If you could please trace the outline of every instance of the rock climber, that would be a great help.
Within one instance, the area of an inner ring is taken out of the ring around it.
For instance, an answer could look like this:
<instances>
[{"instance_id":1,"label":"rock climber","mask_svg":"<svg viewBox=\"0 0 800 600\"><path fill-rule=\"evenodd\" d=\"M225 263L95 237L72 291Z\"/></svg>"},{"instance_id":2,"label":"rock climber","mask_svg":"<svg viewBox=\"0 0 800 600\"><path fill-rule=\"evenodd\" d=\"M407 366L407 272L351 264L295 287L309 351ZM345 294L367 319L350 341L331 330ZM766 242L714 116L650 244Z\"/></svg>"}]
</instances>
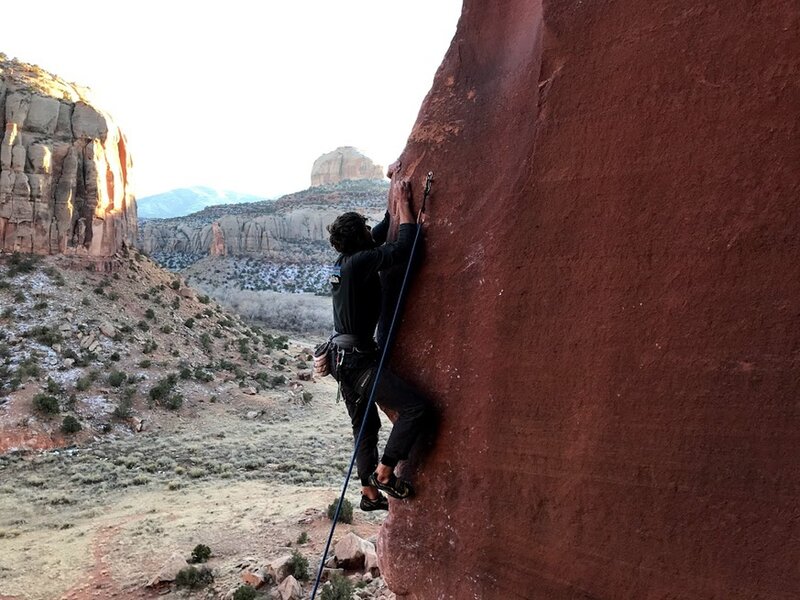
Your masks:
<instances>
[{"instance_id":1,"label":"rock climber","mask_svg":"<svg viewBox=\"0 0 800 600\"><path fill-rule=\"evenodd\" d=\"M409 180L398 180L399 162L389 168L388 176L392 179L387 210L382 222L371 229L362 215L352 212L341 214L328 228L331 246L340 254L334 265L331 276L334 322L335 331L330 341L331 372L339 383L356 439L365 418L364 432L356 452L357 471L362 485L361 509L365 511L388 510L388 500L381 492L402 500L415 494L411 483L396 476L394 472L399 461L406 459L421 430L429 408L427 400L415 389L386 368L380 372L374 403L396 416L380 462L378 458L378 434L381 424L375 404L366 411L376 374L381 351L374 337L382 306L382 289L379 273L408 262L417 227L411 210L412 190ZM386 242L391 222L399 223L397 241Z\"/></svg>"}]
</instances>

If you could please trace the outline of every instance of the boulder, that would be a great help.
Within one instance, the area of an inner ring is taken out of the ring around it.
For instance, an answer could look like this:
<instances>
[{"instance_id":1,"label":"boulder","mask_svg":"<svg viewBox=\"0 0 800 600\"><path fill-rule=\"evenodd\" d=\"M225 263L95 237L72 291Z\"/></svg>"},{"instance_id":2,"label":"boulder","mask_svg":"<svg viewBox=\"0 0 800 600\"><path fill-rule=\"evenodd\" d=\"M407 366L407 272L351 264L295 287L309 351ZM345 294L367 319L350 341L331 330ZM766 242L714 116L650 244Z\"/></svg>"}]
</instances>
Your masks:
<instances>
[{"instance_id":1,"label":"boulder","mask_svg":"<svg viewBox=\"0 0 800 600\"><path fill-rule=\"evenodd\" d=\"M351 531L337 541L334 547L334 552L338 566L348 570L356 570L364 568L366 555L369 553L376 556L371 557L372 566L377 566L377 557L375 554L375 547L369 542L361 538Z\"/></svg>"},{"instance_id":2,"label":"boulder","mask_svg":"<svg viewBox=\"0 0 800 600\"><path fill-rule=\"evenodd\" d=\"M264 585L265 581L264 573L261 571L245 571L241 573L241 576L243 583L257 589Z\"/></svg>"},{"instance_id":3,"label":"boulder","mask_svg":"<svg viewBox=\"0 0 800 600\"><path fill-rule=\"evenodd\" d=\"M170 557L162 566L159 570L158 573L151 578L146 585L150 587L156 586L160 583L171 582L175 580L179 571L187 567L188 565L187 561L181 553L175 552Z\"/></svg>"},{"instance_id":4,"label":"boulder","mask_svg":"<svg viewBox=\"0 0 800 600\"><path fill-rule=\"evenodd\" d=\"M298 581L291 575L289 575L278 585L277 590L280 600L302 600L303 592L302 594L302 589Z\"/></svg>"},{"instance_id":5,"label":"boulder","mask_svg":"<svg viewBox=\"0 0 800 600\"><path fill-rule=\"evenodd\" d=\"M344 576L344 569L338 568L334 568L324 567L320 578L322 582L328 581L330 579L336 575Z\"/></svg>"},{"instance_id":6,"label":"boulder","mask_svg":"<svg viewBox=\"0 0 800 600\"><path fill-rule=\"evenodd\" d=\"M116 329L113 324L107 321L103 321L99 327L99 331L104 335L109 338L113 338L116 333Z\"/></svg>"},{"instance_id":7,"label":"boulder","mask_svg":"<svg viewBox=\"0 0 800 600\"><path fill-rule=\"evenodd\" d=\"M290 567L291 555L284 555L277 558L270 562L266 569L272 580L278 583L282 582L286 577L290 575L291 569Z\"/></svg>"}]
</instances>

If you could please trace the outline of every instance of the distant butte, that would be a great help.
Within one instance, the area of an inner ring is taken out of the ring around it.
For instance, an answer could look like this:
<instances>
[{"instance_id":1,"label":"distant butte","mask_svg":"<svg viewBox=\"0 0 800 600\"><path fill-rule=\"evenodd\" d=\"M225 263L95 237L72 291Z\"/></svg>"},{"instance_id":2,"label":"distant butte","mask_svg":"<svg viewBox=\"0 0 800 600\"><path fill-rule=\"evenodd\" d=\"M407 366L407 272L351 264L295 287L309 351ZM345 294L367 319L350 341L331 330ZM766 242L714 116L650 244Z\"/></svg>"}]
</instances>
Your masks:
<instances>
[{"instance_id":1,"label":"distant butte","mask_svg":"<svg viewBox=\"0 0 800 600\"><path fill-rule=\"evenodd\" d=\"M338 148L319 157L313 164L311 176L311 187L338 183L345 180L384 180L383 166L374 164L372 160L353 147L347 146Z\"/></svg>"}]
</instances>

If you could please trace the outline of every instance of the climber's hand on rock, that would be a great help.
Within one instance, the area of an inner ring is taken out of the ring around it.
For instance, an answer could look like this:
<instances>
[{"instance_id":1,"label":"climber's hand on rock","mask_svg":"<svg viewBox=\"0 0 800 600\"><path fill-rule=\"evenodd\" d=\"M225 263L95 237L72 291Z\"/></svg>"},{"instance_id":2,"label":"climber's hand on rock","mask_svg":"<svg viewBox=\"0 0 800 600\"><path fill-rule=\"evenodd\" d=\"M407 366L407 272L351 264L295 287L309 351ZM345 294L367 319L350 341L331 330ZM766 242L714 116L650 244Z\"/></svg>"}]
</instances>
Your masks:
<instances>
[{"instance_id":1,"label":"climber's hand on rock","mask_svg":"<svg viewBox=\"0 0 800 600\"><path fill-rule=\"evenodd\" d=\"M396 204L397 211L400 224L410 223L414 223L414 217L411 209L413 201L413 196L411 182L407 179L405 179L400 182L400 193L397 199Z\"/></svg>"}]
</instances>

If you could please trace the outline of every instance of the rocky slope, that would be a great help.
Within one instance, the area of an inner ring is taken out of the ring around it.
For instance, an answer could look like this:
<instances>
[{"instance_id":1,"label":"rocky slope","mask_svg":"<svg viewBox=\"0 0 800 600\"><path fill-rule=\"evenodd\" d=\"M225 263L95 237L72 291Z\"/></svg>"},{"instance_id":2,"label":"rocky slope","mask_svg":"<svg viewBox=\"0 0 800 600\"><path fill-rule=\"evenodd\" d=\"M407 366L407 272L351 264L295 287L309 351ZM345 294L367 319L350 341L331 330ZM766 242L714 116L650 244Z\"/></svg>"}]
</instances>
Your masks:
<instances>
[{"instance_id":1,"label":"rocky slope","mask_svg":"<svg viewBox=\"0 0 800 600\"><path fill-rule=\"evenodd\" d=\"M39 254L76 254L107 258L126 246L132 246L137 226L136 204L129 184L131 160L127 152L125 137L110 116L91 102L87 91L65 82L35 66L9 60L0 54L0 125L3 135L0 151L0 250L31 252Z\"/></svg>"},{"instance_id":2,"label":"rocky slope","mask_svg":"<svg viewBox=\"0 0 800 600\"><path fill-rule=\"evenodd\" d=\"M309 378L308 352L296 359L283 352L289 340L246 324L141 255L116 259L114 273L106 274L85 270L83 260L61 255L44 258L16 255L0 257L0 410L0 453L80 442L100 434L129 430L134 418L158 421L158 409L191 410L214 396L286 386L295 380L295 393L303 391L298 372ZM61 429L63 417L73 417L83 426L79 433L65 435ZM162 393L152 391L162 384Z\"/></svg>"},{"instance_id":3,"label":"rocky slope","mask_svg":"<svg viewBox=\"0 0 800 600\"><path fill-rule=\"evenodd\" d=\"M312 167L311 178L311 186L317 186L335 184L347 180L384 180L384 174L383 167L375 164L366 156L353 147L347 146L338 148L328 153L324 154L315 161Z\"/></svg>"},{"instance_id":4,"label":"rocky slope","mask_svg":"<svg viewBox=\"0 0 800 600\"><path fill-rule=\"evenodd\" d=\"M407 600L543 598L795 598L800 588L797 498L800 494L798 398L800 286L798 190L800 186L800 86L800 5L794 0L764 3L639 1L595 2L513 0L502 5L466 0L458 29L401 157L418 186L429 169L436 174L428 215L426 259L412 290L395 352L394 369L426 390L440 410L440 429L434 451L405 467L415 475L419 496L410 502L394 502L379 539L379 556L391 588Z\"/></svg>"},{"instance_id":5,"label":"rocky slope","mask_svg":"<svg viewBox=\"0 0 800 600\"><path fill-rule=\"evenodd\" d=\"M267 576L265 567L294 552L312 571L321 555L330 525L326 508L338 494L351 451L350 423L332 380L311 377L308 339L295 339L248 325L141 255L115 258L110 274L85 269L86 259L64 256L0 255L0 598L7 600L84 600L116 597L142 600L169 592L185 597L177 573L198 543L210 546L209 577L195 594L212 599L229 597L244 584L258 586L263 597L286 585L288 571ZM336 543L336 554L362 598L393 599L380 577L372 544L360 539L357 546L370 548L370 565L352 564ZM339 524L337 539L374 536L384 515L355 512L352 525ZM311 583L296 570L295 598L306 597ZM357 503L359 488L354 480L347 497Z\"/></svg>"}]
</instances>

